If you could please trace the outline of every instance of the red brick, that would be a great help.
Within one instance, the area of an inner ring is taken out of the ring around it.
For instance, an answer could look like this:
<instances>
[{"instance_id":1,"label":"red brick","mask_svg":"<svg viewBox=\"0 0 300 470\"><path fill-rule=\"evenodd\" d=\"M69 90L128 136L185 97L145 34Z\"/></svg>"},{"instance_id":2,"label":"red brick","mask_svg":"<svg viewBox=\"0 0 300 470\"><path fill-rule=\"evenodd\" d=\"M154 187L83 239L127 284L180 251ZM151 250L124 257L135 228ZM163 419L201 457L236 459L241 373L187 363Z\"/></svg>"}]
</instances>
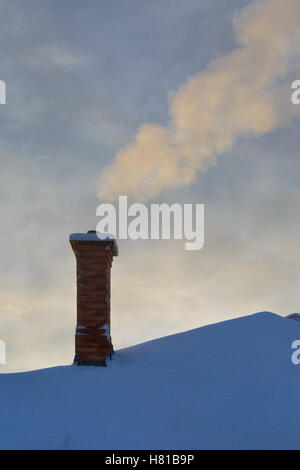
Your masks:
<instances>
[{"instance_id":1,"label":"red brick","mask_svg":"<svg viewBox=\"0 0 300 470\"><path fill-rule=\"evenodd\" d=\"M113 352L112 344L110 334L110 272L113 256L112 241L105 240L93 241L75 241L71 240L70 242L76 258L77 266L77 326L75 338L75 348L76 358L80 361L105 363L106 357L110 357ZM109 329L102 328L106 323ZM84 326L88 328L79 329L79 326ZM109 245L110 249L106 249Z\"/></svg>"}]
</instances>

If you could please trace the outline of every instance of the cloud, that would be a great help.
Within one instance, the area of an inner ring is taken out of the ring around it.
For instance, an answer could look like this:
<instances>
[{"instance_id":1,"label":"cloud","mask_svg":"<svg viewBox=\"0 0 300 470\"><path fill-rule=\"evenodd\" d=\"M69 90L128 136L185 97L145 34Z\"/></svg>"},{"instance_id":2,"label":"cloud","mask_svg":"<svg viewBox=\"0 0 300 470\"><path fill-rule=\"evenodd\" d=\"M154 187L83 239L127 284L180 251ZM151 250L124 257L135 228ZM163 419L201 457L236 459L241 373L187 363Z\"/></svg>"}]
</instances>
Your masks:
<instances>
[{"instance_id":1,"label":"cloud","mask_svg":"<svg viewBox=\"0 0 300 470\"><path fill-rule=\"evenodd\" d=\"M42 70L47 70L52 69L57 67L62 68L69 68L81 66L84 64L86 60L83 56L67 47L58 46L52 45L51 46L47 45L48 46L38 46L32 55L24 60L26 66L26 64L33 68L38 68Z\"/></svg>"},{"instance_id":2,"label":"cloud","mask_svg":"<svg viewBox=\"0 0 300 470\"><path fill-rule=\"evenodd\" d=\"M300 37L300 0L285 0L283 9L281 0L266 0L261 2L253 2L234 16L233 24L238 47L227 55L217 58L210 63L205 71L190 77L169 99L169 124L166 128L159 124L147 123L142 125L133 143L119 151L110 165L103 168L100 178L99 198L105 200L115 200L119 194L126 194L141 200L146 200L157 195L163 189L194 183L198 171L204 171L215 162L216 156L230 150L240 136L259 136L288 125L300 112L299 108L290 103L290 88L287 78L293 63L293 59L300 56L298 48Z\"/></svg>"}]
</instances>

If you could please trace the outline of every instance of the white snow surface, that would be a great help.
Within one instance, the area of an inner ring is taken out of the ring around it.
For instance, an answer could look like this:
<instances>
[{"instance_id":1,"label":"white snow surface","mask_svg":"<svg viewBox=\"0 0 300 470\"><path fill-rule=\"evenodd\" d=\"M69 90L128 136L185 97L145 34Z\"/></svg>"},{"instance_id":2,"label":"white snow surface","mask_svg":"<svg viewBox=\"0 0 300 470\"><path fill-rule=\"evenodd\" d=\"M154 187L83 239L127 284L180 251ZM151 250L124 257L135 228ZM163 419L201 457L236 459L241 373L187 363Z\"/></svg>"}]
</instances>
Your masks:
<instances>
[{"instance_id":1,"label":"white snow surface","mask_svg":"<svg viewBox=\"0 0 300 470\"><path fill-rule=\"evenodd\" d=\"M300 339L300 323L268 312L262 312L257 314L203 327L141 344L117 351L112 361L108 361L108 367L80 366L71 365L15 374L0 374L0 449L263 449L300 449L300 367L291 363L291 344L296 339Z\"/></svg>"},{"instance_id":2,"label":"white snow surface","mask_svg":"<svg viewBox=\"0 0 300 470\"><path fill-rule=\"evenodd\" d=\"M118 247L115 235L108 233L94 232L96 233L76 233L70 234L69 239L71 241L91 241L96 242L109 241L113 241L114 243L114 247L116 252L118 252Z\"/></svg>"}]
</instances>

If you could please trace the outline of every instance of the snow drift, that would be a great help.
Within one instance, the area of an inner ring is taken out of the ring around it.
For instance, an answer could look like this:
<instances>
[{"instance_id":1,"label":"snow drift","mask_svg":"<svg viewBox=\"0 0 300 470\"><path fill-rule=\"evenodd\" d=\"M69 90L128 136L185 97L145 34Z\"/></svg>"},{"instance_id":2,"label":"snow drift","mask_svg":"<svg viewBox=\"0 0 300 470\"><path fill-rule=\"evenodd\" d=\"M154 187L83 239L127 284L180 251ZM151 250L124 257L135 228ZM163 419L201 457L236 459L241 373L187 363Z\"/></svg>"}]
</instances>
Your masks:
<instances>
[{"instance_id":1,"label":"snow drift","mask_svg":"<svg viewBox=\"0 0 300 470\"><path fill-rule=\"evenodd\" d=\"M208 326L155 340L118 351L107 368L68 366L58 367L31 372L0 375L0 449L6 449L300 449L300 419L299 393L300 387L300 367L291 362L291 344L296 339L300 339L300 323L268 312L253 315Z\"/></svg>"}]
</instances>

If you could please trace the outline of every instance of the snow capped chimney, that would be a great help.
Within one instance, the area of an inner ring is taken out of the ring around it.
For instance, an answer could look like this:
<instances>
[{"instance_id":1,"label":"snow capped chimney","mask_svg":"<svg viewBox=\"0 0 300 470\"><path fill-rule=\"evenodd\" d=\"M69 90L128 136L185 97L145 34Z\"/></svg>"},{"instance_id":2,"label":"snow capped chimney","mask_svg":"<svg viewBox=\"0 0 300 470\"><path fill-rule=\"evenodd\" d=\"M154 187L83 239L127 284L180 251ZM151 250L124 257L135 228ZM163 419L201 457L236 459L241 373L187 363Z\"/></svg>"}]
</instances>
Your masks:
<instances>
[{"instance_id":1,"label":"snow capped chimney","mask_svg":"<svg viewBox=\"0 0 300 470\"><path fill-rule=\"evenodd\" d=\"M118 249L116 241L113 236L106 234L100 234L93 230L86 233L77 233L70 235L70 243L76 257L77 267L77 325L75 339L75 355L74 362L80 365L94 365L105 366L107 357L111 357L113 353L113 347L110 334L110 273L113 257L118 255Z\"/></svg>"}]
</instances>

